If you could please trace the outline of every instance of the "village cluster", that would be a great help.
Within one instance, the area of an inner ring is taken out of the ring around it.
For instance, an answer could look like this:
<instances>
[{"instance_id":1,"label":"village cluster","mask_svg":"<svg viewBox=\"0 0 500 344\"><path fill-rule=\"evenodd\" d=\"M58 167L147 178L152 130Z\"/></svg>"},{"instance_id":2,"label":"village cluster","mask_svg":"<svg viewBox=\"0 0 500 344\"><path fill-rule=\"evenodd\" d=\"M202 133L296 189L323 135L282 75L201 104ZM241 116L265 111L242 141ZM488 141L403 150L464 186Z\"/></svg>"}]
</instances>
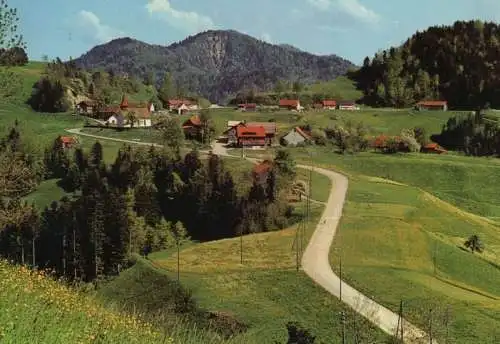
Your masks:
<instances>
[{"instance_id":1,"label":"village cluster","mask_svg":"<svg viewBox=\"0 0 500 344\"><path fill-rule=\"evenodd\" d=\"M147 128L153 126L152 115L170 114L183 115L201 110L199 106L195 101L183 99L172 99L168 101L166 109L161 111L156 111L153 103L137 104L129 102L127 96L123 95L120 104L112 106L99 106L93 101L82 101L76 104L76 112L81 115L90 116L98 124L104 127L115 128ZM297 146L312 141L311 133L303 128L297 126L292 129L277 142L278 129L276 122L248 122L244 120L229 120L225 131L219 139L231 147L267 147L282 144L288 146ZM262 108L272 108L298 112L305 110L298 99L280 99L277 106L261 106L255 103L242 103L237 105L236 110L247 112L257 111ZM327 99L312 105L311 110L333 110L356 111L361 109L354 101L339 101ZM196 137L204 128L199 114L194 114L182 123L183 130L187 137ZM434 110L447 111L447 101L433 101L421 101L415 105L415 110ZM384 143L388 138L382 136L374 140L374 148L384 148ZM440 153L445 151L435 144L431 144L427 147L423 147L423 150ZM219 108L220 106L213 104L209 108ZM68 140L68 145L72 144Z\"/></svg>"}]
</instances>

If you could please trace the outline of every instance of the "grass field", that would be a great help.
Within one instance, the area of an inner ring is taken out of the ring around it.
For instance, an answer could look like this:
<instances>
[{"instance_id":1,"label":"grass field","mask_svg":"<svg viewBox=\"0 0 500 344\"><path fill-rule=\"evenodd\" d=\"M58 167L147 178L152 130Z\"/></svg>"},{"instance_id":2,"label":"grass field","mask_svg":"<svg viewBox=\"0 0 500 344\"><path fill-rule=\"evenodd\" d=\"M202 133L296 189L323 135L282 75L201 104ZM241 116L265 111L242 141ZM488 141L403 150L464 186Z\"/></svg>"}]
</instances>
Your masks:
<instances>
[{"instance_id":1,"label":"grass field","mask_svg":"<svg viewBox=\"0 0 500 344\"><path fill-rule=\"evenodd\" d=\"M304 93L308 93L325 94L331 95L333 99L339 99L353 101L360 99L363 95L361 91L356 88L354 82L348 78L344 76L340 76L335 79L331 81L325 82L320 82L309 85L305 87Z\"/></svg>"},{"instance_id":2,"label":"grass field","mask_svg":"<svg viewBox=\"0 0 500 344\"><path fill-rule=\"evenodd\" d=\"M451 311L450 315L449 338L453 343L496 343L500 335L498 328L500 309L500 228L497 224L474 215L469 214L414 187L393 184L367 177L351 176L346 207L331 255L332 264L338 268L339 254L335 248L341 248L344 277L367 295L373 295L376 300L396 311L399 307L399 301L404 300L406 313L410 319L425 329L428 323L427 314L430 307L435 309L435 332L443 342L445 330L443 309L449 305ZM471 234L478 234L487 248L483 254L472 254L461 249L461 245ZM436 265L436 274L434 274L434 260Z\"/></svg>"},{"instance_id":3,"label":"grass field","mask_svg":"<svg viewBox=\"0 0 500 344\"><path fill-rule=\"evenodd\" d=\"M314 333L320 343L340 343L340 330L339 313L343 310L347 312L349 330L352 336L352 323L357 323L358 329L377 343L381 343L387 338L362 319L343 307L338 301L312 282L304 273L295 271L296 261L296 231L298 224L291 228L277 232L273 232L244 236L242 241L238 238L193 245L181 251L180 260L181 282L192 290L196 298L203 307L233 314L251 327L244 337L246 341L269 343L275 340L282 342L286 339L285 323L289 321L298 321ZM175 277L177 266L177 254L170 252L161 252L150 255L155 267L163 268L168 275ZM312 222L305 228L303 238L298 241L304 248L323 209L322 205L312 204ZM243 244L243 265L241 261L241 243Z\"/></svg>"}]
</instances>

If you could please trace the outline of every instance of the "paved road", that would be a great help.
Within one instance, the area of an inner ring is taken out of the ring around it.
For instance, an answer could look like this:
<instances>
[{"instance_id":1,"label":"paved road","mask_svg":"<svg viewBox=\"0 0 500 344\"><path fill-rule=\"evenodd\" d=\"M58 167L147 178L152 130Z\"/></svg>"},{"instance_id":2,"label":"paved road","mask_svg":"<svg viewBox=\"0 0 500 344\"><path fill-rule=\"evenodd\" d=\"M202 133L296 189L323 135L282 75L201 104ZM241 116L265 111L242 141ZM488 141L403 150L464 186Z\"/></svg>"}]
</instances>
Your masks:
<instances>
[{"instance_id":1,"label":"paved road","mask_svg":"<svg viewBox=\"0 0 500 344\"><path fill-rule=\"evenodd\" d=\"M333 186L320 221L307 246L302 258L302 268L307 275L331 294L339 298L342 289L342 297L341 301L347 304L359 314L363 316L376 325L385 332L391 335L395 335L399 320L398 315L364 295L340 279L332 270L329 259L329 253L342 213L348 186L348 179L342 174L314 166L314 171L329 177ZM428 343L428 337L424 332L403 319L405 343ZM105 137L80 132L80 129L67 129L66 131L74 134L133 144L161 146L156 144ZM221 143L213 143L212 152L217 155L233 157ZM303 165L297 165L302 168L311 170L311 166ZM255 163L258 159L246 158ZM434 344L438 343L433 339Z\"/></svg>"},{"instance_id":2,"label":"paved road","mask_svg":"<svg viewBox=\"0 0 500 344\"><path fill-rule=\"evenodd\" d=\"M348 186L348 179L344 175L328 170L315 167L314 171L329 177L333 185L327 204L317 227L307 246L302 258L302 267L306 274L330 293L340 298L340 289L342 289L342 301L376 325L385 332L392 335L396 333L399 319L398 315L367 297L344 282L332 271L329 259L329 253L342 213ZM404 343L423 343L428 341L427 336L424 332L404 320ZM298 165L302 168L310 169L310 166Z\"/></svg>"}]
</instances>

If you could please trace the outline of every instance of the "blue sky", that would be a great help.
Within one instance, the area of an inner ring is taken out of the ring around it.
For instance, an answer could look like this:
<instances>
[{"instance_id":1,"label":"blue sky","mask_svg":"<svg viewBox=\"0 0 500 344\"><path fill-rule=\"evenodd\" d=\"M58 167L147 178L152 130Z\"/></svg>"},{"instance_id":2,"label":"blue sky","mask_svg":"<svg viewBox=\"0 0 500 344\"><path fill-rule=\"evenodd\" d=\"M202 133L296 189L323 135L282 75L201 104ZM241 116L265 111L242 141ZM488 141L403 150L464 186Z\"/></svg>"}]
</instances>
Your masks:
<instances>
[{"instance_id":1,"label":"blue sky","mask_svg":"<svg viewBox=\"0 0 500 344\"><path fill-rule=\"evenodd\" d=\"M128 36L150 43L166 45L183 39L187 36L208 29L233 29L273 43L287 43L310 52L320 54L336 54L360 64L365 56L371 56L377 51L393 45L398 45L415 32L431 25L450 24L456 20L479 19L500 21L500 0L250 0L51 0L47 1L21 0L9 0L10 6L17 6L21 21L21 30L27 43L29 58L40 61L42 55L47 55L51 58L59 57L64 60L70 56L77 57L97 45L118 37Z\"/></svg>"}]
</instances>

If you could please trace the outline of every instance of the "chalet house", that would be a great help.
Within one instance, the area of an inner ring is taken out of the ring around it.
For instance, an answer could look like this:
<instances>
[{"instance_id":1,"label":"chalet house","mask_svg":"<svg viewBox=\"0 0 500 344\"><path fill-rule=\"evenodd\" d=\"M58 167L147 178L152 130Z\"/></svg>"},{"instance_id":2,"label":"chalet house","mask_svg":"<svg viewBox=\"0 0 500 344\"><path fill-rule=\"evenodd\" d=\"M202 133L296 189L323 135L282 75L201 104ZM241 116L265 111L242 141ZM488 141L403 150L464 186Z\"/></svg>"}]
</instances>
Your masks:
<instances>
[{"instance_id":1,"label":"chalet house","mask_svg":"<svg viewBox=\"0 0 500 344\"><path fill-rule=\"evenodd\" d=\"M243 104L239 104L238 106L238 109L242 111L256 111L257 105L256 103L247 103Z\"/></svg>"},{"instance_id":2,"label":"chalet house","mask_svg":"<svg viewBox=\"0 0 500 344\"><path fill-rule=\"evenodd\" d=\"M202 125L200 117L198 115L194 115L187 120L182 124L182 128L186 137L189 138L195 138L199 137L200 134L202 129Z\"/></svg>"},{"instance_id":3,"label":"chalet house","mask_svg":"<svg viewBox=\"0 0 500 344\"><path fill-rule=\"evenodd\" d=\"M269 160L265 160L260 163L254 166L252 170L252 178L255 184L263 184L267 182L268 176L270 171L272 171L273 167L273 162Z\"/></svg>"},{"instance_id":4,"label":"chalet house","mask_svg":"<svg viewBox=\"0 0 500 344\"><path fill-rule=\"evenodd\" d=\"M331 110L335 110L337 107L337 102L334 100L324 100L319 104L321 104L321 108Z\"/></svg>"},{"instance_id":5,"label":"chalet house","mask_svg":"<svg viewBox=\"0 0 500 344\"><path fill-rule=\"evenodd\" d=\"M297 99L280 99L279 103L279 107L283 109L300 111L301 110L304 108L300 105L300 101Z\"/></svg>"},{"instance_id":6,"label":"chalet house","mask_svg":"<svg viewBox=\"0 0 500 344\"><path fill-rule=\"evenodd\" d=\"M285 136L281 139L283 145L288 146L296 146L307 142L311 142L312 140L311 136L302 129L299 127L295 127Z\"/></svg>"},{"instance_id":7,"label":"chalet house","mask_svg":"<svg viewBox=\"0 0 500 344\"><path fill-rule=\"evenodd\" d=\"M97 107L97 102L89 100L85 100L78 103L76 105L75 109L78 114L92 114Z\"/></svg>"},{"instance_id":8,"label":"chalet house","mask_svg":"<svg viewBox=\"0 0 500 344\"><path fill-rule=\"evenodd\" d=\"M119 106L107 107L103 109L99 110L99 115L107 117L106 124L122 128L127 127L151 127L151 114L154 109L154 105L150 103L143 105L129 103L127 97L124 95ZM128 113L132 113L134 118L134 122L130 123Z\"/></svg>"},{"instance_id":9,"label":"chalet house","mask_svg":"<svg viewBox=\"0 0 500 344\"><path fill-rule=\"evenodd\" d=\"M267 142L266 139L266 129L262 126L240 125L236 127L237 146L241 147L258 146L265 146Z\"/></svg>"},{"instance_id":10,"label":"chalet house","mask_svg":"<svg viewBox=\"0 0 500 344\"><path fill-rule=\"evenodd\" d=\"M447 153L447 151L436 143L430 143L423 146L422 145L421 152L424 153L429 153L440 154Z\"/></svg>"},{"instance_id":11,"label":"chalet house","mask_svg":"<svg viewBox=\"0 0 500 344\"><path fill-rule=\"evenodd\" d=\"M169 111L173 112L177 112L180 115L187 113L189 111L195 111L199 109L198 105L195 103L189 100L181 99L172 99L168 101L168 107Z\"/></svg>"},{"instance_id":12,"label":"chalet house","mask_svg":"<svg viewBox=\"0 0 500 344\"><path fill-rule=\"evenodd\" d=\"M59 139L61 143L63 149L68 149L73 147L77 142L77 141L74 137L68 136L60 136Z\"/></svg>"},{"instance_id":13,"label":"chalet house","mask_svg":"<svg viewBox=\"0 0 500 344\"><path fill-rule=\"evenodd\" d=\"M448 107L447 101L433 100L424 100L426 101L421 101L416 104L415 108L420 111L425 110L432 110L447 111Z\"/></svg>"},{"instance_id":14,"label":"chalet house","mask_svg":"<svg viewBox=\"0 0 500 344\"><path fill-rule=\"evenodd\" d=\"M227 136L229 145L239 145L238 134L238 128L243 127L263 127L265 134L265 141L264 145L272 145L276 136L277 132L277 127L275 122L250 122L232 121L228 121L228 129L223 133Z\"/></svg>"},{"instance_id":15,"label":"chalet house","mask_svg":"<svg viewBox=\"0 0 500 344\"><path fill-rule=\"evenodd\" d=\"M343 102L339 102L338 107L339 110L359 110L359 108L354 101L341 101Z\"/></svg>"}]
</instances>

